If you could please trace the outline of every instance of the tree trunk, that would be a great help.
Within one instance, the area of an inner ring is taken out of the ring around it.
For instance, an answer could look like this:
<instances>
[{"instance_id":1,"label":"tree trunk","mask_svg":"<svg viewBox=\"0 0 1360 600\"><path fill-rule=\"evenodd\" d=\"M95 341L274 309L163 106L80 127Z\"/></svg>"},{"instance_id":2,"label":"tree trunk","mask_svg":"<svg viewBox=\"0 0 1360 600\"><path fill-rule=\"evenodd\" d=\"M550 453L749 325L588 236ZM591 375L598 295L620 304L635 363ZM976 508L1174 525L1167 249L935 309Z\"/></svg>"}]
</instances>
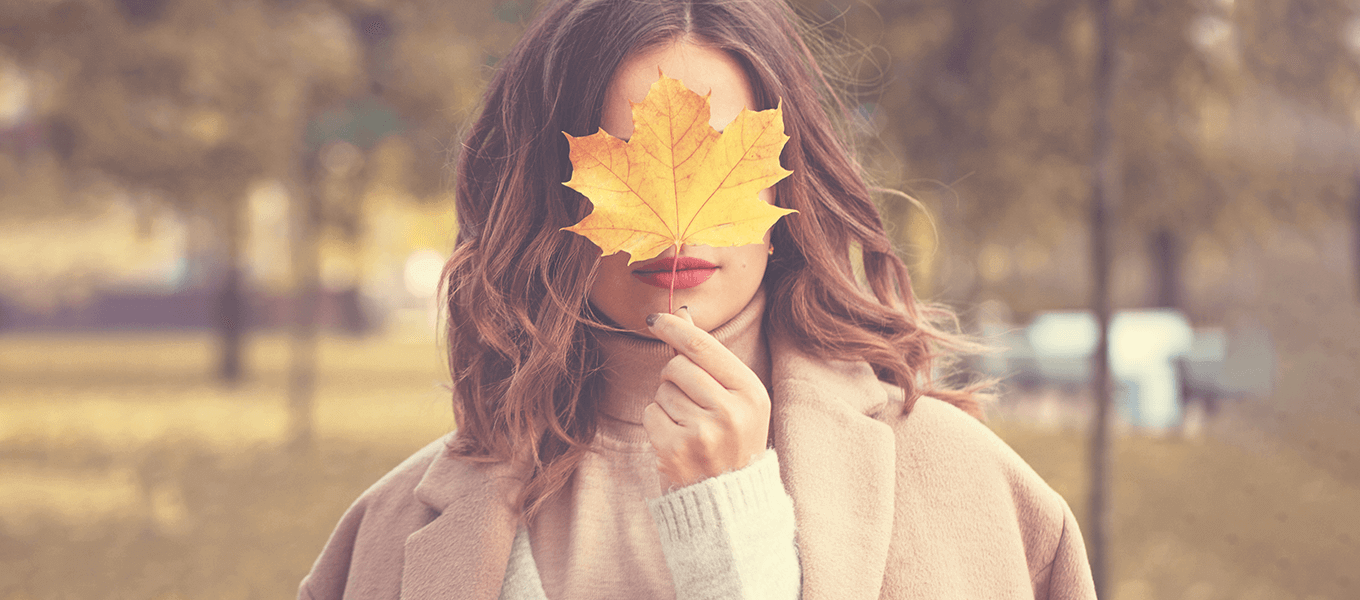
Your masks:
<instances>
[{"instance_id":1,"label":"tree trunk","mask_svg":"<svg viewBox=\"0 0 1360 600\"><path fill-rule=\"evenodd\" d=\"M314 436L314 409L317 343L317 326L316 315L320 299L319 250L315 214L316 187L305 183L294 189L291 195L291 257L295 282L292 322L290 329L290 366L288 382L288 447L303 450L311 446Z\"/></svg>"},{"instance_id":2,"label":"tree trunk","mask_svg":"<svg viewBox=\"0 0 1360 600\"><path fill-rule=\"evenodd\" d=\"M223 232L225 245L224 258L225 265L219 289L216 310L216 322L219 341L219 357L218 374L221 381L228 385L237 385L243 377L243 347L246 324L245 294L242 273L242 209L244 205L238 197L223 203L225 212Z\"/></svg>"},{"instance_id":3,"label":"tree trunk","mask_svg":"<svg viewBox=\"0 0 1360 600\"><path fill-rule=\"evenodd\" d=\"M1354 177L1355 189L1355 195L1352 202L1352 239L1353 243L1352 256L1352 264L1356 288L1357 301L1360 301L1360 171L1357 171Z\"/></svg>"},{"instance_id":4,"label":"tree trunk","mask_svg":"<svg viewBox=\"0 0 1360 600\"><path fill-rule=\"evenodd\" d=\"M1108 501L1110 473L1110 439L1111 377L1109 369L1109 324L1111 317L1110 281L1113 212L1119 201L1120 179L1110 114L1115 94L1114 62L1115 44L1111 0L1092 0L1097 22L1098 47L1093 80L1094 87L1092 168L1095 174L1091 205L1091 236L1093 279L1092 307L1099 327L1098 344L1093 356L1093 396L1096 404L1090 442L1090 476L1088 512L1088 554L1098 597L1108 597L1109 584L1108 553L1108 535L1110 528Z\"/></svg>"},{"instance_id":5,"label":"tree trunk","mask_svg":"<svg viewBox=\"0 0 1360 600\"><path fill-rule=\"evenodd\" d=\"M936 84L942 90L956 90L953 95L937 92L946 108L939 125L943 140L937 157L941 182L951 187L960 180L959 166L962 156L986 138L979 135L979 124L973 117L979 113L972 108L986 103L974 70L990 48L984 47L986 20L982 14L986 7L980 2L963 2L952 5L955 27L946 48L942 71ZM975 306L981 289L976 266L979 234L974 228L964 204L950 199L956 190L946 188L943 201L939 203L939 228L941 233L937 235L935 296L947 298L964 306ZM964 323L969 328L976 323ZM980 83L988 81L984 75Z\"/></svg>"},{"instance_id":6,"label":"tree trunk","mask_svg":"<svg viewBox=\"0 0 1360 600\"><path fill-rule=\"evenodd\" d=\"M1150 234L1149 245L1154 264L1155 288L1154 308L1179 308L1181 299L1180 260L1181 253L1179 239L1175 233L1168 228L1161 228Z\"/></svg>"}]
</instances>

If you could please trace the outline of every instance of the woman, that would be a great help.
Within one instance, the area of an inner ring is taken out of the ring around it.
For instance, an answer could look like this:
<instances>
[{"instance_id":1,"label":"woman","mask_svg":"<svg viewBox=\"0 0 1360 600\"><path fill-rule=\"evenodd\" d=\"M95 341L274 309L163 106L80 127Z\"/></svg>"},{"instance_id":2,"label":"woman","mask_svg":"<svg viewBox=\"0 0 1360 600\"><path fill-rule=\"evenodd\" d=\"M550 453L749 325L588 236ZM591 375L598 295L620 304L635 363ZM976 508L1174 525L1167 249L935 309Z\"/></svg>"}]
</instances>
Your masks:
<instances>
[{"instance_id":1,"label":"woman","mask_svg":"<svg viewBox=\"0 0 1360 600\"><path fill-rule=\"evenodd\" d=\"M920 305L886 235L861 173L822 107L833 97L780 0L559 0L542 9L490 82L483 111L465 141L458 168L459 241L446 270L450 359L458 431L421 450L374 485L348 510L300 590L300 598L992 598L1093 598L1094 594L1080 532L1064 500L982 424L977 391L942 388L930 378L936 360L967 345L930 324L950 315ZM766 201L798 212L777 222L764 244L724 248L686 246L630 267L625 253L602 257L594 243L562 230L590 214L590 202L561 184L572 174L564 138L604 130L625 140L634 132L628 103L641 101L660 71L711 99L710 124L721 130L742 110L781 107L789 140L780 159L793 174L761 194ZM675 303L686 307L666 315L668 288L676 282ZM676 277L665 272L678 266L696 271Z\"/></svg>"}]
</instances>

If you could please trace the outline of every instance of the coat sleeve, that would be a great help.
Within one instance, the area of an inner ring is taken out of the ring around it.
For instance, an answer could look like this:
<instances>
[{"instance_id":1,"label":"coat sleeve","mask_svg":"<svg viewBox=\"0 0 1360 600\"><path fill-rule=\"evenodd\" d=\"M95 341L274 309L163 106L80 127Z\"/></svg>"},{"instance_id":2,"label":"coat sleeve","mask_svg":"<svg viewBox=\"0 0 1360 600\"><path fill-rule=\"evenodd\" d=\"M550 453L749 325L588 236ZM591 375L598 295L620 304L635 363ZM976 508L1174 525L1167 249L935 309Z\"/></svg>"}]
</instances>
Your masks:
<instances>
[{"instance_id":1,"label":"coat sleeve","mask_svg":"<svg viewBox=\"0 0 1360 600\"><path fill-rule=\"evenodd\" d=\"M1094 600L1096 596L1092 575L1082 535L1074 515L1064 502L1064 519L1062 531L1053 557L1048 565L1035 579L1035 600Z\"/></svg>"}]
</instances>

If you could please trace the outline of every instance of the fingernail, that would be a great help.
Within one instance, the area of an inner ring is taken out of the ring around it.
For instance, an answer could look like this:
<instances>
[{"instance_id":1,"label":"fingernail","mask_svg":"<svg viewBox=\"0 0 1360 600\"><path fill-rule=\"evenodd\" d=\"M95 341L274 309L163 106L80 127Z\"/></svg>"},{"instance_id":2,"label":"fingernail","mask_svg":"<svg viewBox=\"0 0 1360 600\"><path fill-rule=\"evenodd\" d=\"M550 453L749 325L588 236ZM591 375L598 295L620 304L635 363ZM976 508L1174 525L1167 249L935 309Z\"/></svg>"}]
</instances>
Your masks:
<instances>
[{"instance_id":1,"label":"fingernail","mask_svg":"<svg viewBox=\"0 0 1360 600\"><path fill-rule=\"evenodd\" d=\"M659 313L652 313L647 316L645 320L648 327L653 326L659 317Z\"/></svg>"}]
</instances>

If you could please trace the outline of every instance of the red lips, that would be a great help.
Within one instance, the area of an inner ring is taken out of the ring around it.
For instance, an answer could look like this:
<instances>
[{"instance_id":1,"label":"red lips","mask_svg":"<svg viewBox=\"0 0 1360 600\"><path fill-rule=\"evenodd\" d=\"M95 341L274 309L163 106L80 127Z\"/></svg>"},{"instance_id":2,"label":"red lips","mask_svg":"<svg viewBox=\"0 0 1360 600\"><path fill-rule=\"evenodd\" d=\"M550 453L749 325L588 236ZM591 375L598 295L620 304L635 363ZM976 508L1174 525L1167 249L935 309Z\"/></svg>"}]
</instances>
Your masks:
<instances>
[{"instance_id":1,"label":"red lips","mask_svg":"<svg viewBox=\"0 0 1360 600\"><path fill-rule=\"evenodd\" d=\"M644 283L661 288L685 289L697 286L711 277L719 267L711 262L692 257L666 257L645 262L633 270L632 275Z\"/></svg>"}]
</instances>

